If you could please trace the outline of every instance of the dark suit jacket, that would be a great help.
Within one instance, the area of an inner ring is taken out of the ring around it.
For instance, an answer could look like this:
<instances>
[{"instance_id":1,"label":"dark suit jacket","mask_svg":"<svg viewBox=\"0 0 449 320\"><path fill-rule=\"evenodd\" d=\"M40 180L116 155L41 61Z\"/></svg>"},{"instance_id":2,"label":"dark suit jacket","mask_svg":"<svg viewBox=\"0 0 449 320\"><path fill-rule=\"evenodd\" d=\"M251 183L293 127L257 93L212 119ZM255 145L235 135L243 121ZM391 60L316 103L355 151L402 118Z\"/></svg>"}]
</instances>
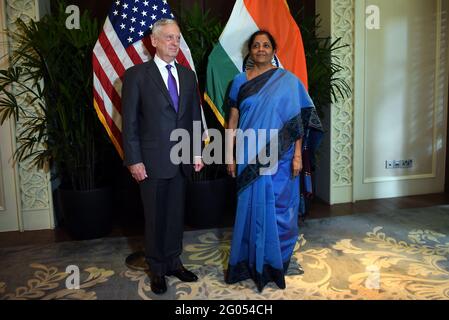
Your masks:
<instances>
[{"instance_id":1,"label":"dark suit jacket","mask_svg":"<svg viewBox=\"0 0 449 320\"><path fill-rule=\"evenodd\" d=\"M192 140L193 121L200 121L201 117L197 84L194 72L176 63L178 74L180 96L178 114L174 109L168 90L155 63L151 61L131 67L125 72L122 91L122 132L124 152L124 165L129 166L143 161L149 178L164 179L175 177L178 168L170 159L170 150L177 142L170 141L170 135L172 131L178 128L186 129L190 134ZM189 178L192 168L192 144L190 150L190 163L181 165L184 172Z\"/></svg>"}]
</instances>

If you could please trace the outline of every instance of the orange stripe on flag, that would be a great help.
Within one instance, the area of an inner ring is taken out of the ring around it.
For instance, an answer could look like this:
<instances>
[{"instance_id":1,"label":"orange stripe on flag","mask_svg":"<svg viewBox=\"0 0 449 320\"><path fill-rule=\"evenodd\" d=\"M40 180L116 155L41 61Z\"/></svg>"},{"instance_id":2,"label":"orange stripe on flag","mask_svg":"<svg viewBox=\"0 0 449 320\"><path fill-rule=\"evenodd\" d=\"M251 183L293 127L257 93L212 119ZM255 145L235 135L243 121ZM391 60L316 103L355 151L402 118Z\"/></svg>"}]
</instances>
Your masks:
<instances>
[{"instance_id":1,"label":"orange stripe on flag","mask_svg":"<svg viewBox=\"0 0 449 320\"><path fill-rule=\"evenodd\" d=\"M302 39L299 29L289 11L284 0L244 0L245 6L256 24L259 28L270 32L275 39L278 47L277 51L277 55L281 62L284 68L290 71L300 78L306 88L308 88L306 61Z\"/></svg>"}]
</instances>

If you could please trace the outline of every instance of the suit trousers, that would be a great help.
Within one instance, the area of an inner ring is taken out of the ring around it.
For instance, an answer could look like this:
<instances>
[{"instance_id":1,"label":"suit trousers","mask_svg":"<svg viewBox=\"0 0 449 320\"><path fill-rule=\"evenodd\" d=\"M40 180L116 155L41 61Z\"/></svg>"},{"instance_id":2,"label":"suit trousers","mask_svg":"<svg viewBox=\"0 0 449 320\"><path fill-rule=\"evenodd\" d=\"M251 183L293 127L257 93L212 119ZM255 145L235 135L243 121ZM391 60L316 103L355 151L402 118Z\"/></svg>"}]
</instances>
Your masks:
<instances>
[{"instance_id":1,"label":"suit trousers","mask_svg":"<svg viewBox=\"0 0 449 320\"><path fill-rule=\"evenodd\" d=\"M179 165L177 172L173 178L167 179L151 179L151 176L140 183L140 190L143 203L145 220L145 257L151 273L157 275L162 276L171 271L178 269L182 264L179 257L182 252L182 242L184 227L184 221L186 190L186 179Z\"/></svg>"}]
</instances>

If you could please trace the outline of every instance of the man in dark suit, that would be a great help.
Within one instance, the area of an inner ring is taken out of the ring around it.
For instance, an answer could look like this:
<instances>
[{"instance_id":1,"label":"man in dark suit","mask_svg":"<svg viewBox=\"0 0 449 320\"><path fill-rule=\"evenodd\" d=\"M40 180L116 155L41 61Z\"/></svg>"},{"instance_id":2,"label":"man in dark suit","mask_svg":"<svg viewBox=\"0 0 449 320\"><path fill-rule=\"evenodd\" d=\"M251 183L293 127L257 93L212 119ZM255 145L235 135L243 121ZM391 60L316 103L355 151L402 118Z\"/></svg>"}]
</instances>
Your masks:
<instances>
[{"instance_id":1,"label":"man in dark suit","mask_svg":"<svg viewBox=\"0 0 449 320\"><path fill-rule=\"evenodd\" d=\"M176 164L170 157L170 150L178 142L170 140L170 134L177 129L186 129L192 138L193 122L201 120L196 78L194 72L176 63L175 59L179 52L180 40L180 30L175 20L163 19L156 22L153 26L151 38L152 44L156 49L156 54L151 61L132 67L125 72L122 93L122 99L124 162L135 180L139 183L145 218L145 257L150 272L151 290L158 295L166 291L165 276L177 276L180 280L190 282L198 280L196 275L182 266L181 260L185 197L186 191L186 177L190 176L193 162L196 171L200 171L203 166L200 154L189 155L189 163Z\"/></svg>"}]
</instances>

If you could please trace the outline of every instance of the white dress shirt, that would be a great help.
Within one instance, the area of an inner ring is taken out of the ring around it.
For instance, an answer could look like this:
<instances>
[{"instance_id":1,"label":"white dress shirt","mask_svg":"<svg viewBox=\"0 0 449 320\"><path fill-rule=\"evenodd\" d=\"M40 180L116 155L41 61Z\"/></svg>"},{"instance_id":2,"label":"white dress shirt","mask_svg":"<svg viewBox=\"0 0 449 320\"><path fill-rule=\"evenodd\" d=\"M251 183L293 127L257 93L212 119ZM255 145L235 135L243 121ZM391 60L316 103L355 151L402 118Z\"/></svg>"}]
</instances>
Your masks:
<instances>
[{"instance_id":1,"label":"white dress shirt","mask_svg":"<svg viewBox=\"0 0 449 320\"><path fill-rule=\"evenodd\" d=\"M172 65L171 71L176 81L177 84L178 96L180 92L179 87L179 79L177 70L174 60L170 63L165 62L165 61L160 58L159 58L156 53L153 59L161 74L163 80L168 90L168 71L166 67L168 64Z\"/></svg>"},{"instance_id":2,"label":"white dress shirt","mask_svg":"<svg viewBox=\"0 0 449 320\"><path fill-rule=\"evenodd\" d=\"M163 80L168 90L168 71L166 67L168 63L163 60L157 56L157 54L156 53L153 59L161 74ZM174 61L173 61L169 64L173 66L171 69L173 75L176 80L178 92L178 96L179 94L179 79L177 69ZM198 161L202 159L202 156L194 156L195 160Z\"/></svg>"}]
</instances>

